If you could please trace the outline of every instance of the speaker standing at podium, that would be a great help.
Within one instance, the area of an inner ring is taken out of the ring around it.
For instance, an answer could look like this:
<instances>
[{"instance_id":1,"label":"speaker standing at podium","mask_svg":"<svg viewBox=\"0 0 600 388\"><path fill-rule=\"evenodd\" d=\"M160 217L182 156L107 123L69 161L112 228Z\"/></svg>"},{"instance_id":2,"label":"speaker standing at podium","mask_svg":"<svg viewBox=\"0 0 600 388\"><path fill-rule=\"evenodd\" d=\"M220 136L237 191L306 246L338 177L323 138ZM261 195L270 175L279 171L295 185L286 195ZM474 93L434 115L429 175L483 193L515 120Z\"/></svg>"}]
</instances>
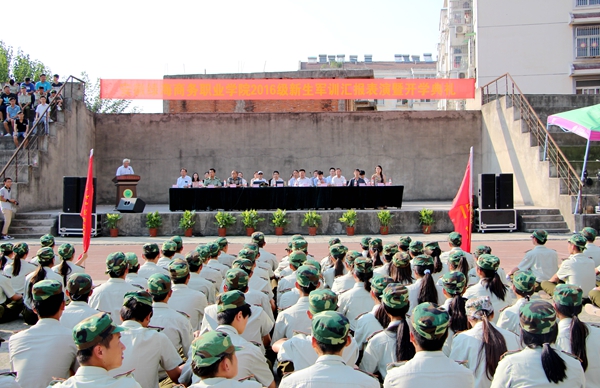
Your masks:
<instances>
[{"instance_id":1,"label":"speaker standing at podium","mask_svg":"<svg viewBox=\"0 0 600 388\"><path fill-rule=\"evenodd\" d=\"M130 165L130 159L125 158L123 161L123 165L118 168L116 172L116 176L127 175L134 175L134 171Z\"/></svg>"}]
</instances>

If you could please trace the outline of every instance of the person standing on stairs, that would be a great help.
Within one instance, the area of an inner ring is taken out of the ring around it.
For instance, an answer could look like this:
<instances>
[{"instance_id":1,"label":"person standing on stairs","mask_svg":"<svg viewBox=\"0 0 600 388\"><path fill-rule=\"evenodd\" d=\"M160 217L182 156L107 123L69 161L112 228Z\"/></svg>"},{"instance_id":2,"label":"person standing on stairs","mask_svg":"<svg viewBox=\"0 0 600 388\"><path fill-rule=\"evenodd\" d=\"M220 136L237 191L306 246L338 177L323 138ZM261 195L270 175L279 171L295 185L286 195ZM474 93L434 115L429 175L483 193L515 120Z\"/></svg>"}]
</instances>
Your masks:
<instances>
[{"instance_id":1,"label":"person standing on stairs","mask_svg":"<svg viewBox=\"0 0 600 388\"><path fill-rule=\"evenodd\" d=\"M4 218L4 224L2 230L0 239L5 240L14 239L10 236L7 233L12 220L13 216L16 211L16 206L18 206L18 202L10 197L12 196L11 190L12 182L12 178L7 177L3 180L4 186L0 190L0 208L3 214Z\"/></svg>"}]
</instances>

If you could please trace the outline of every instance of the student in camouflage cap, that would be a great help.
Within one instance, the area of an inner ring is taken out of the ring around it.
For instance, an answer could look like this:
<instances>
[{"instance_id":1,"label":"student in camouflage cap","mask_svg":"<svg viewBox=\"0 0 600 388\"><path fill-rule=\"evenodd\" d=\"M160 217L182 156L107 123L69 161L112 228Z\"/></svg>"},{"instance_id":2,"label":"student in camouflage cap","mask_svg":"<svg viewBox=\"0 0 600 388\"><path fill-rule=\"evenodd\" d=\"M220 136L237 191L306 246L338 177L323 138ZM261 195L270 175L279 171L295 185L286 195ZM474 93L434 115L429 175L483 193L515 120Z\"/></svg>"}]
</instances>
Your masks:
<instances>
[{"instance_id":1,"label":"student in camouflage cap","mask_svg":"<svg viewBox=\"0 0 600 388\"><path fill-rule=\"evenodd\" d=\"M224 237L218 237L215 241L219 246L220 251L218 257L218 262L224 265L228 268L231 268L232 264L236 257L228 253L229 245L228 240Z\"/></svg>"},{"instance_id":2,"label":"student in camouflage cap","mask_svg":"<svg viewBox=\"0 0 600 388\"><path fill-rule=\"evenodd\" d=\"M146 261L140 267L137 273L141 278L148 279L152 274L157 273L168 274L167 270L157 265L158 257L159 259L160 249L156 243L145 243L142 248L142 258Z\"/></svg>"},{"instance_id":3,"label":"student in camouflage cap","mask_svg":"<svg viewBox=\"0 0 600 388\"><path fill-rule=\"evenodd\" d=\"M140 267L137 255L133 252L125 252L125 255L128 266L128 272L125 279L126 282L142 289L147 289L147 279L143 278L138 274Z\"/></svg>"},{"instance_id":4,"label":"student in camouflage cap","mask_svg":"<svg viewBox=\"0 0 600 388\"><path fill-rule=\"evenodd\" d=\"M373 266L375 267L379 267L383 265L383 261L382 261L381 257L383 250L383 244L381 239L379 238L372 238L369 244L369 256L373 262Z\"/></svg>"},{"instance_id":5,"label":"student in camouflage cap","mask_svg":"<svg viewBox=\"0 0 600 388\"><path fill-rule=\"evenodd\" d=\"M517 335L520 335L519 315L519 310L521 306L529 301L535 290L539 285L536 281L536 275L531 271L518 271L513 274L511 289L517 297L517 301L513 305L508 307L501 311L496 325L501 328L509 331Z\"/></svg>"},{"instance_id":6,"label":"student in camouflage cap","mask_svg":"<svg viewBox=\"0 0 600 388\"><path fill-rule=\"evenodd\" d=\"M363 251L362 254L365 257L369 257L369 250L370 242L372 238L370 237L364 236L366 237L361 238L360 245Z\"/></svg>"},{"instance_id":7,"label":"student in camouflage cap","mask_svg":"<svg viewBox=\"0 0 600 388\"><path fill-rule=\"evenodd\" d=\"M239 290L243 292L247 288L249 279L248 273L241 269L237 268L233 268L227 272L225 279L225 285L228 290Z\"/></svg>"},{"instance_id":8,"label":"student in camouflage cap","mask_svg":"<svg viewBox=\"0 0 600 388\"><path fill-rule=\"evenodd\" d=\"M179 279L187 277L189 274L189 267L187 261L178 259L177 259L170 262L168 268L172 279Z\"/></svg>"},{"instance_id":9,"label":"student in camouflage cap","mask_svg":"<svg viewBox=\"0 0 600 388\"><path fill-rule=\"evenodd\" d=\"M3 271L6 265L8 264L12 264L14 255L13 250L13 244L11 243L5 242L0 244L0 250L1 254L0 259L0 271Z\"/></svg>"},{"instance_id":10,"label":"student in camouflage cap","mask_svg":"<svg viewBox=\"0 0 600 388\"><path fill-rule=\"evenodd\" d=\"M71 301L65 308L61 317L60 323L69 329L72 329L76 324L89 317L98 313L99 312L88 305L88 300L93 288L93 282L90 275L83 273L73 273L68 278L65 289L67 295Z\"/></svg>"},{"instance_id":11,"label":"student in camouflage cap","mask_svg":"<svg viewBox=\"0 0 600 388\"><path fill-rule=\"evenodd\" d=\"M170 240L176 243L176 250L174 256L173 254L173 258L184 259L185 259L185 257L182 253L184 247L182 237L177 235L170 237Z\"/></svg>"},{"instance_id":12,"label":"student in camouflage cap","mask_svg":"<svg viewBox=\"0 0 600 388\"><path fill-rule=\"evenodd\" d=\"M277 289L277 304L280 305L281 299L282 294L294 288L294 285L296 281L296 271L299 267L303 265L307 258L306 254L301 250L295 250L288 255L289 267L292 272L288 275L284 277L279 281Z\"/></svg>"},{"instance_id":13,"label":"student in camouflage cap","mask_svg":"<svg viewBox=\"0 0 600 388\"><path fill-rule=\"evenodd\" d=\"M453 232L448 235L448 244L451 249L440 254L440 259L443 264L448 264L448 259L450 254L457 251L464 252L470 269L475 267L475 261L472 254L463 251L461 247L462 241L462 235L457 232Z\"/></svg>"},{"instance_id":14,"label":"student in camouflage cap","mask_svg":"<svg viewBox=\"0 0 600 388\"><path fill-rule=\"evenodd\" d=\"M318 262L314 260L306 260L304 264L305 265L314 266L312 267L316 268L319 275L321 274L321 264Z\"/></svg>"},{"instance_id":15,"label":"student in camouflage cap","mask_svg":"<svg viewBox=\"0 0 600 388\"><path fill-rule=\"evenodd\" d=\"M249 276L252 271L255 265L253 261L249 259L241 258L237 258L233 263L232 269L234 269L238 268L244 270Z\"/></svg>"},{"instance_id":16,"label":"student in camouflage cap","mask_svg":"<svg viewBox=\"0 0 600 388\"><path fill-rule=\"evenodd\" d=\"M394 255L399 251L397 244L387 244L383 246L383 250L382 252L384 257L385 265L382 267L382 274L388 272L389 264L390 264L392 260ZM384 271L383 269L384 267L385 269Z\"/></svg>"},{"instance_id":17,"label":"student in camouflage cap","mask_svg":"<svg viewBox=\"0 0 600 388\"><path fill-rule=\"evenodd\" d=\"M264 241L265 237L264 233L258 231L251 234L251 241L256 244L260 244L259 243Z\"/></svg>"},{"instance_id":18,"label":"student in camouflage cap","mask_svg":"<svg viewBox=\"0 0 600 388\"><path fill-rule=\"evenodd\" d=\"M208 260L204 263L204 267L219 271L221 277L224 277L226 273L230 268L225 265L220 263L218 260L219 253L221 252L220 245L216 242L213 241L205 245L204 251L202 253L203 256L206 255L208 256Z\"/></svg>"},{"instance_id":19,"label":"student in camouflage cap","mask_svg":"<svg viewBox=\"0 0 600 388\"><path fill-rule=\"evenodd\" d=\"M333 264L323 274L324 280L326 285L331 289L333 285L335 279L343 275L347 272L346 267L344 261L346 257L347 253L347 248L339 243L337 243L329 246L329 256L327 257Z\"/></svg>"},{"instance_id":20,"label":"student in camouflage cap","mask_svg":"<svg viewBox=\"0 0 600 388\"><path fill-rule=\"evenodd\" d=\"M447 264L449 270L454 271L461 271L469 281L469 264L466 257L466 252L462 251L454 251L449 254Z\"/></svg>"},{"instance_id":21,"label":"student in camouflage cap","mask_svg":"<svg viewBox=\"0 0 600 388\"><path fill-rule=\"evenodd\" d=\"M312 322L312 346L319 356L314 365L289 375L281 381L280 388L286 388L306 386L320 387L335 381L337 385L347 387L376 388L380 387L378 381L363 373L355 370L344 362L342 355L344 348L350 344L351 340L348 334L350 327L348 319L342 314L332 311L324 311L314 316Z\"/></svg>"},{"instance_id":22,"label":"student in camouflage cap","mask_svg":"<svg viewBox=\"0 0 600 388\"><path fill-rule=\"evenodd\" d=\"M434 272L435 266L433 257L423 254L421 254L413 257L412 264L413 275L416 279L415 282L407 286L409 293L409 297L411 309L421 303L429 302L441 305L446 299L444 296L442 287L434 279Z\"/></svg>"},{"instance_id":23,"label":"student in camouflage cap","mask_svg":"<svg viewBox=\"0 0 600 388\"><path fill-rule=\"evenodd\" d=\"M302 265L297 269L296 274L296 282L300 287L305 288L313 286L318 287L320 283L319 273L316 267L306 265Z\"/></svg>"},{"instance_id":24,"label":"student in camouflage cap","mask_svg":"<svg viewBox=\"0 0 600 388\"><path fill-rule=\"evenodd\" d=\"M558 333L556 317L556 312L552 305L546 301L536 300L524 304L520 309L521 341L525 347L522 351L506 355L498 364L492 384L494 388L513 386L533 387L542 386L565 387L581 387L585 386L584 372L580 361L572 356L556 350L553 345L556 340Z\"/></svg>"},{"instance_id":25,"label":"student in camouflage cap","mask_svg":"<svg viewBox=\"0 0 600 388\"><path fill-rule=\"evenodd\" d=\"M46 234L40 237L40 245L43 247L48 247L53 248L55 245L55 239L53 235L49 234Z\"/></svg>"},{"instance_id":26,"label":"student in camouflage cap","mask_svg":"<svg viewBox=\"0 0 600 388\"><path fill-rule=\"evenodd\" d=\"M411 237L407 236L400 236L398 243L399 250L403 251L404 252L408 252L410 244L412 241Z\"/></svg>"},{"instance_id":27,"label":"student in camouflage cap","mask_svg":"<svg viewBox=\"0 0 600 388\"><path fill-rule=\"evenodd\" d=\"M395 283L399 283L407 285L412 284L414 280L412 275L411 262L411 257L408 252L402 251L398 251L392 258L389 268L388 275L393 279Z\"/></svg>"},{"instance_id":28,"label":"student in camouflage cap","mask_svg":"<svg viewBox=\"0 0 600 388\"><path fill-rule=\"evenodd\" d=\"M408 251L411 256L413 258L423 253L423 243L420 241L415 240L410 243Z\"/></svg>"},{"instance_id":29,"label":"student in camouflage cap","mask_svg":"<svg viewBox=\"0 0 600 388\"><path fill-rule=\"evenodd\" d=\"M362 314L367 313L373 309L375 303L371 295L371 279L373 276L373 262L369 258L359 257L354 261L354 265L351 273L355 281L355 285L347 291L339 294L339 311L347 317L350 322L351 328L354 332L356 329L357 318Z\"/></svg>"},{"instance_id":30,"label":"student in camouflage cap","mask_svg":"<svg viewBox=\"0 0 600 388\"><path fill-rule=\"evenodd\" d=\"M163 255L158 259L157 264L160 267L167 269L170 262L172 261L177 250L177 243L172 240L166 240L162 245L161 254Z\"/></svg>"},{"instance_id":31,"label":"student in camouflage cap","mask_svg":"<svg viewBox=\"0 0 600 388\"><path fill-rule=\"evenodd\" d=\"M473 253L475 259L476 259L483 254L490 254L493 252L492 251L491 247L484 245L478 245Z\"/></svg>"},{"instance_id":32,"label":"student in camouflage cap","mask_svg":"<svg viewBox=\"0 0 600 388\"><path fill-rule=\"evenodd\" d=\"M381 331L389 325L390 321L389 317L385 312L383 305L381 303L381 299L383 292L387 285L395 281L391 278L386 276L374 275L370 281L371 285L371 290L370 292L374 305L370 312L364 313L357 317L356 324L356 328L354 332L354 337L359 349L363 349L368 339L375 333Z\"/></svg>"},{"instance_id":33,"label":"student in camouflage cap","mask_svg":"<svg viewBox=\"0 0 600 388\"><path fill-rule=\"evenodd\" d=\"M168 267L172 284L172 294L169 301L170 308L183 312L189 316L192 327L195 331L199 329L204 315L204 310L208 305L208 298L201 292L188 287L190 276L189 266L186 260L173 259Z\"/></svg>"},{"instance_id":34,"label":"student in camouflage cap","mask_svg":"<svg viewBox=\"0 0 600 388\"><path fill-rule=\"evenodd\" d=\"M292 250L295 251L301 251L305 253L306 255L307 251L307 248L308 244L306 240L302 239L294 239L296 240L292 240Z\"/></svg>"},{"instance_id":35,"label":"student in camouflage cap","mask_svg":"<svg viewBox=\"0 0 600 388\"><path fill-rule=\"evenodd\" d=\"M171 292L171 279L163 274L153 274L148 280L148 291L153 297L158 296L165 295Z\"/></svg>"},{"instance_id":36,"label":"student in camouflage cap","mask_svg":"<svg viewBox=\"0 0 600 388\"><path fill-rule=\"evenodd\" d=\"M510 278L517 270L526 271L531 270L536 277L538 284L549 280L557 271L561 264L558 254L556 251L545 246L548 236L547 232L543 230L535 230L530 237L533 248L525 253L525 255L518 265L507 273ZM542 289L536 286L536 292Z\"/></svg>"},{"instance_id":37,"label":"student in camouflage cap","mask_svg":"<svg viewBox=\"0 0 600 388\"><path fill-rule=\"evenodd\" d=\"M444 295L447 298L441 307L447 311L448 311L450 317L449 328L449 333L447 343L448 347L451 347L453 334L469 329L465 305L467 300L462 296L466 289L467 285L467 278L461 271L449 271L440 279L442 286Z\"/></svg>"},{"instance_id":38,"label":"student in camouflage cap","mask_svg":"<svg viewBox=\"0 0 600 388\"><path fill-rule=\"evenodd\" d=\"M238 256L237 257L241 259L247 259L253 261L255 261L257 255L256 251L253 250L248 248L244 248L238 252Z\"/></svg>"},{"instance_id":39,"label":"student in camouflage cap","mask_svg":"<svg viewBox=\"0 0 600 388\"><path fill-rule=\"evenodd\" d=\"M3 277L0 271L0 323L4 323L12 321L18 318L23 309L23 295L15 292L11 280L8 276L9 270ZM11 262L7 269L11 269L12 264L12 260L5 255L12 256L12 244L8 243L0 244L0 247L4 245L4 251L1 259L2 261L2 270L7 262Z\"/></svg>"},{"instance_id":40,"label":"student in camouflage cap","mask_svg":"<svg viewBox=\"0 0 600 388\"><path fill-rule=\"evenodd\" d=\"M594 260L594 263L597 269L600 265L600 247L594 244L594 242L598 234L595 228L589 227L584 227L580 233L587 240L585 253ZM597 283L600 278L597 277Z\"/></svg>"},{"instance_id":41,"label":"student in camouflage cap","mask_svg":"<svg viewBox=\"0 0 600 388\"><path fill-rule=\"evenodd\" d=\"M33 296L33 290L31 286L42 280L50 279L58 281L63 284L63 278L52 269L55 256L51 247L42 247L37 252L37 256L39 260L39 264L35 271L29 274L25 278L25 290L24 301L23 318L27 324L32 325L37 322L37 314L32 310L33 306L32 302Z\"/></svg>"},{"instance_id":42,"label":"student in camouflage cap","mask_svg":"<svg viewBox=\"0 0 600 388\"><path fill-rule=\"evenodd\" d=\"M326 311L336 311L338 307L338 297L335 293L330 290L324 289L318 289L311 292L308 297L309 303L309 311L313 316L321 312Z\"/></svg>"},{"instance_id":43,"label":"student in camouflage cap","mask_svg":"<svg viewBox=\"0 0 600 388\"><path fill-rule=\"evenodd\" d=\"M69 274L74 273L80 273L85 272L85 269L82 267L73 263L73 259L75 252L73 245L66 243L59 246L58 251L58 255L61 260L60 264L53 267L53 271L61 276L63 280L63 284L66 284L68 279Z\"/></svg>"}]
</instances>

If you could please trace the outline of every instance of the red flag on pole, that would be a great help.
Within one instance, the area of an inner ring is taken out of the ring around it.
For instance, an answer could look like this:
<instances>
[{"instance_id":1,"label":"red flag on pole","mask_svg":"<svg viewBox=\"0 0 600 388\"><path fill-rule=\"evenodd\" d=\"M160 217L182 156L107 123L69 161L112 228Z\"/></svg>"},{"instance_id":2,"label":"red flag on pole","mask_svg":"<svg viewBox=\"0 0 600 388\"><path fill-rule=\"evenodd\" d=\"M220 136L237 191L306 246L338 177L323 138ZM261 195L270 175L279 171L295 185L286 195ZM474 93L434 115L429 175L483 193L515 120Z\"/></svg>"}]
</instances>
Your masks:
<instances>
[{"instance_id":1,"label":"red flag on pole","mask_svg":"<svg viewBox=\"0 0 600 388\"><path fill-rule=\"evenodd\" d=\"M81 215L83 222L83 253L87 253L89 248L91 236L92 222L92 209L94 192L93 181L93 148L90 152L89 164L84 197L83 199L83 203L80 215Z\"/></svg>"},{"instance_id":2,"label":"red flag on pole","mask_svg":"<svg viewBox=\"0 0 600 388\"><path fill-rule=\"evenodd\" d=\"M449 212L449 216L454 226L454 230L463 236L461 249L467 252L471 252L472 212L472 175L473 153L473 149L471 146L469 161L460 187Z\"/></svg>"}]
</instances>

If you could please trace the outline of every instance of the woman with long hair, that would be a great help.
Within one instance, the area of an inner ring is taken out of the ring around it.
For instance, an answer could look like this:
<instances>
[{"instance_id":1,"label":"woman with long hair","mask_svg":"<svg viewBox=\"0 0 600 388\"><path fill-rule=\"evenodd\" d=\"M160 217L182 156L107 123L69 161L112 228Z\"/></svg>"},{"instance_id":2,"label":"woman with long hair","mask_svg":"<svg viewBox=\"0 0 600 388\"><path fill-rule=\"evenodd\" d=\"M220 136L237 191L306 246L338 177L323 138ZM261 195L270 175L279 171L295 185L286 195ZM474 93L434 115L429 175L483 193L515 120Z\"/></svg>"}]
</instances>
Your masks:
<instances>
[{"instance_id":1,"label":"woman with long hair","mask_svg":"<svg viewBox=\"0 0 600 388\"><path fill-rule=\"evenodd\" d=\"M25 279L27 275L37 270L37 267L26 260L29 252L29 248L27 244L22 242L13 245L14 258L12 263L6 265L3 272L5 276L9 277L11 281L11 284L15 292L21 294L25 294Z\"/></svg>"},{"instance_id":2,"label":"woman with long hair","mask_svg":"<svg viewBox=\"0 0 600 388\"><path fill-rule=\"evenodd\" d=\"M203 181L200 177L198 172L194 172L192 176L192 187L196 188L200 187L203 187Z\"/></svg>"},{"instance_id":3,"label":"woman with long hair","mask_svg":"<svg viewBox=\"0 0 600 388\"><path fill-rule=\"evenodd\" d=\"M491 387L496 388L527 387L554 387L558 388L585 387L586 383L583 369L579 360L572 356L557 350L552 346L556 341L558 334L558 327L556 319L556 311L550 303L540 300L536 300L524 304L520 310L521 342L525 347L519 352L507 355L500 360L496 369Z\"/></svg>"},{"instance_id":4,"label":"woman with long hair","mask_svg":"<svg viewBox=\"0 0 600 388\"><path fill-rule=\"evenodd\" d=\"M399 239L398 244L399 251L408 252L410 244L412 241L411 237L407 236L401 236Z\"/></svg>"},{"instance_id":5,"label":"woman with long hair","mask_svg":"<svg viewBox=\"0 0 600 388\"><path fill-rule=\"evenodd\" d=\"M395 283L398 283L406 285L412 284L414 280L412 276L411 261L411 256L406 252L400 251L394 255L390 264L388 268L388 275L393 279Z\"/></svg>"},{"instance_id":6,"label":"woman with long hair","mask_svg":"<svg viewBox=\"0 0 600 388\"><path fill-rule=\"evenodd\" d=\"M375 169L375 173L371 176L371 181L373 185L376 185L380 183L386 183L386 178L383 172L381 165L377 165Z\"/></svg>"},{"instance_id":7,"label":"woman with long hair","mask_svg":"<svg viewBox=\"0 0 600 388\"><path fill-rule=\"evenodd\" d=\"M447 311L450 317L448 329L448 335L442 350L449 357L454 335L468 329L469 328L465 305L467 300L462 297L467 285L465 274L459 271L452 271L447 273L441 278L444 295L447 299L441 307Z\"/></svg>"},{"instance_id":8,"label":"woman with long hair","mask_svg":"<svg viewBox=\"0 0 600 388\"><path fill-rule=\"evenodd\" d=\"M345 269L345 274L334 278L333 285L331 286L331 290L338 295L350 289L355 285L355 281L352 273L355 259L363 256L357 251L348 251L342 261L342 264Z\"/></svg>"},{"instance_id":9,"label":"woman with long hair","mask_svg":"<svg viewBox=\"0 0 600 388\"><path fill-rule=\"evenodd\" d=\"M437 242L428 242L424 247L424 253L432 257L434 262L434 267L432 275L436 283L448 270L448 266L440 261L440 256L442 252Z\"/></svg>"},{"instance_id":10,"label":"woman with long hair","mask_svg":"<svg viewBox=\"0 0 600 388\"><path fill-rule=\"evenodd\" d=\"M366 236L362 238L359 244L360 244L362 251L362 255L366 258L371 258L369 249L370 245L370 242L372 238Z\"/></svg>"},{"instance_id":11,"label":"woman with long hair","mask_svg":"<svg viewBox=\"0 0 600 388\"><path fill-rule=\"evenodd\" d=\"M410 342L410 335L409 324L407 320L406 315L409 309L408 290L404 285L394 283L388 284L383 293L381 302L386 314L390 317L390 322L385 331L378 333L369 340L365 349L360 366L361 370L371 373L377 373L383 380L387 374L387 364L410 360L415 356L416 352L414 345Z\"/></svg>"},{"instance_id":12,"label":"woman with long hair","mask_svg":"<svg viewBox=\"0 0 600 388\"><path fill-rule=\"evenodd\" d=\"M514 273L511 287L517 299L513 305L502 310L497 321L497 326L504 329L512 332L517 335L520 335L519 314L519 310L521 306L530 301L530 297L534 293L536 281L536 277L532 271L518 271Z\"/></svg>"},{"instance_id":13,"label":"woman with long hair","mask_svg":"<svg viewBox=\"0 0 600 388\"><path fill-rule=\"evenodd\" d=\"M387 244L383 246L382 255L379 257L382 259L383 265L380 267L374 269L374 275L389 275L389 268L394 255L398 252L397 244Z\"/></svg>"},{"instance_id":14,"label":"woman with long hair","mask_svg":"<svg viewBox=\"0 0 600 388\"><path fill-rule=\"evenodd\" d=\"M373 267L376 268L383 266L383 262L381 258L383 250L382 240L378 238L372 238L369 244L369 255L373 262Z\"/></svg>"},{"instance_id":15,"label":"woman with long hair","mask_svg":"<svg viewBox=\"0 0 600 388\"><path fill-rule=\"evenodd\" d=\"M324 272L328 269L334 266L334 262L330 255L328 255L322 259L320 263L321 264L322 272ZM341 244L341 240L336 237L334 237L329 239L328 243L328 247L330 247L336 244Z\"/></svg>"},{"instance_id":16,"label":"woman with long hair","mask_svg":"<svg viewBox=\"0 0 600 388\"><path fill-rule=\"evenodd\" d=\"M553 295L554 306L559 320L558 325L558 336L556 342L557 349L572 354L581 360L581 364L585 373L586 387L600 387L600 328L589 325L583 322L579 319L579 315L582 311L582 299L583 293L581 288L577 286L569 284L558 284Z\"/></svg>"},{"instance_id":17,"label":"woman with long hair","mask_svg":"<svg viewBox=\"0 0 600 388\"><path fill-rule=\"evenodd\" d=\"M324 271L323 272L323 277L328 288L332 288L333 284L335 278L345 275L347 271L344 265L344 259L347 253L347 248L340 244L334 244L329 247L329 256L333 263L333 266Z\"/></svg>"},{"instance_id":18,"label":"woman with long hair","mask_svg":"<svg viewBox=\"0 0 600 388\"><path fill-rule=\"evenodd\" d=\"M359 350L362 351L368 339L375 333L384 329L390 322L389 316L386 314L381 302L381 297L387 285L394 282L392 278L385 276L375 276L371 280L371 296L375 304L372 310L368 313L363 314L357 318L356 331L355 329L354 338L359 347Z\"/></svg>"},{"instance_id":19,"label":"woman with long hair","mask_svg":"<svg viewBox=\"0 0 600 388\"><path fill-rule=\"evenodd\" d=\"M349 290L339 295L338 305L339 307L338 311L345 315L348 319L350 323L350 328L353 332L356 328L356 321L357 317L364 313L371 311L375 303L372 298L370 293L371 289L371 279L373 275L373 265L371 259L361 258L357 258L354 262L352 274L356 284Z\"/></svg>"},{"instance_id":20,"label":"woman with long hair","mask_svg":"<svg viewBox=\"0 0 600 388\"><path fill-rule=\"evenodd\" d=\"M467 261L466 256L464 251L455 251L449 254L447 267L451 271L459 271L464 274L468 285L470 280L469 275L469 266Z\"/></svg>"},{"instance_id":21,"label":"woman with long hair","mask_svg":"<svg viewBox=\"0 0 600 388\"><path fill-rule=\"evenodd\" d=\"M35 271L27 275L25 279L25 288L23 316L26 323L32 325L36 323L38 319L37 314L32 310L33 304L33 295L32 293L33 285L42 280L56 280L62 284L63 280L61 276L53 271L52 268L55 256L52 247L43 247L37 251L37 256L39 265Z\"/></svg>"},{"instance_id":22,"label":"woman with long hair","mask_svg":"<svg viewBox=\"0 0 600 388\"><path fill-rule=\"evenodd\" d=\"M58 250L58 255L61 260L60 264L53 267L52 270L61 276L63 280L63 284L66 285L68 278L71 273L86 273L84 268L73 263L73 259L75 251L74 247L70 243L65 243L60 246Z\"/></svg>"},{"instance_id":23,"label":"woman with long hair","mask_svg":"<svg viewBox=\"0 0 600 388\"><path fill-rule=\"evenodd\" d=\"M415 257L412 261L413 271L416 281L412 284L408 286L410 303L413 308L422 303L427 302L434 303L438 305L443 304L446 299L440 286L435 284L432 274L434 267L433 257L423 254Z\"/></svg>"},{"instance_id":24,"label":"woman with long hair","mask_svg":"<svg viewBox=\"0 0 600 388\"><path fill-rule=\"evenodd\" d=\"M0 270L2 270L3 271L6 266L12 264L13 262L12 256L13 257L14 256L13 249L13 244L11 243L6 242L1 244L0 245L0 250L1 254L0 261Z\"/></svg>"},{"instance_id":25,"label":"woman with long hair","mask_svg":"<svg viewBox=\"0 0 600 388\"><path fill-rule=\"evenodd\" d=\"M477 271L480 281L467 289L463 297L468 299L481 296L489 296L495 311L499 311L512 304L512 299L509 294L507 286L503 283L497 272L500 264L499 258L495 256L487 254L482 254L478 259L476 265ZM491 322L496 323L498 318L494 317Z\"/></svg>"},{"instance_id":26,"label":"woman with long hair","mask_svg":"<svg viewBox=\"0 0 600 388\"><path fill-rule=\"evenodd\" d=\"M467 361L467 366L474 374L476 388L489 388L501 356L508 351L517 351L521 349L518 336L506 330L497 328L490 320L494 312L489 296L470 298L466 303L466 312L471 329L457 334L453 341L450 358L457 361Z\"/></svg>"}]
</instances>

